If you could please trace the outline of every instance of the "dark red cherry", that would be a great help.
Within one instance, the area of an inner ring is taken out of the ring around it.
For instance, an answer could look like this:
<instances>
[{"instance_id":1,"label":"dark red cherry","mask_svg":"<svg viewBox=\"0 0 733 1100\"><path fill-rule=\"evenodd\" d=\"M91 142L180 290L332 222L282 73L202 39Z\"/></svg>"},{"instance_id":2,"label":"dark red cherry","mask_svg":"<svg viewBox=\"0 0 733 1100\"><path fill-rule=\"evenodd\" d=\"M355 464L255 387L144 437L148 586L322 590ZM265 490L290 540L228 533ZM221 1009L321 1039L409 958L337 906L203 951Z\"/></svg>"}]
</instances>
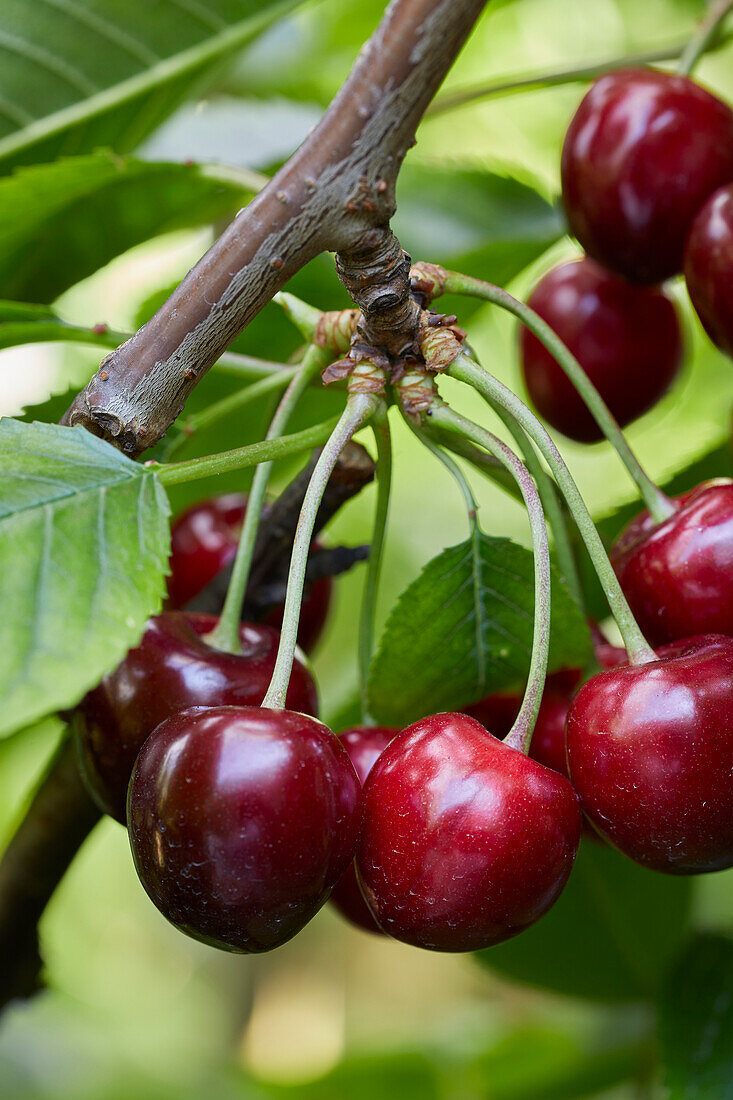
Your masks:
<instances>
[{"instance_id":1,"label":"dark red cherry","mask_svg":"<svg viewBox=\"0 0 733 1100\"><path fill-rule=\"evenodd\" d=\"M623 69L599 77L584 97L568 128L562 152L562 196L570 227L584 249L600 264L636 283L657 283L681 271L685 239L698 210L718 187L733 180L733 113L727 105L687 77L648 69Z\"/></svg>"},{"instance_id":2,"label":"dark red cherry","mask_svg":"<svg viewBox=\"0 0 733 1100\"><path fill-rule=\"evenodd\" d=\"M139 645L83 699L75 713L74 726L83 774L98 806L124 824L128 782L136 757L148 735L164 718L192 706L257 706L264 698L273 669L280 635L272 627L242 623L240 627L241 654L232 655L209 647L201 637L215 627L217 617L177 612L165 612L150 619ZM312 677L303 664L295 660L286 703L293 710L317 715L317 693Z\"/></svg>"},{"instance_id":3,"label":"dark red cherry","mask_svg":"<svg viewBox=\"0 0 733 1100\"><path fill-rule=\"evenodd\" d=\"M561 893L572 867L581 832L581 816L577 797L566 779L491 736L476 720L464 714L446 713L425 718L404 730L388 745L371 771L363 791L363 823L355 860L362 889L380 927L394 938L419 947L443 951L467 951L488 947L517 934L544 914Z\"/></svg>"},{"instance_id":4,"label":"dark red cherry","mask_svg":"<svg viewBox=\"0 0 733 1100\"><path fill-rule=\"evenodd\" d=\"M690 492L675 498L676 512L664 522L656 525L646 511L637 516L618 539L609 555L624 592L644 634L653 646L698 634L711 633L733 634L733 481L721 479L703 483Z\"/></svg>"},{"instance_id":5,"label":"dark red cherry","mask_svg":"<svg viewBox=\"0 0 733 1100\"><path fill-rule=\"evenodd\" d=\"M389 743L399 731L394 728L359 726L343 731L338 735L350 758L362 787L376 761ZM364 899L352 864L346 871L332 892L330 900L341 914L354 924L366 931L381 934L381 930L376 923Z\"/></svg>"},{"instance_id":6,"label":"dark red cherry","mask_svg":"<svg viewBox=\"0 0 733 1100\"><path fill-rule=\"evenodd\" d=\"M634 861L655 870L679 875L719 870L733 865L733 639L719 635L704 635L660 647L656 662L599 673L581 688L571 706L567 723L567 743L571 780L592 823L612 844Z\"/></svg>"},{"instance_id":7,"label":"dark red cherry","mask_svg":"<svg viewBox=\"0 0 733 1100\"><path fill-rule=\"evenodd\" d=\"M528 304L543 318L573 353L622 427L648 411L668 389L680 366L684 344L674 303L658 288L633 286L609 273L587 257L562 264L546 274L532 292ZM535 336L524 326L520 332L520 350L523 375L532 403L549 424L568 437L585 443L603 439L603 433L562 368Z\"/></svg>"},{"instance_id":8,"label":"dark red cherry","mask_svg":"<svg viewBox=\"0 0 733 1100\"><path fill-rule=\"evenodd\" d=\"M565 722L570 704L581 680L581 669L565 669L549 675L546 680L543 696L532 739L529 755L540 763L564 775L568 775L565 744ZM508 693L500 692L489 696L472 705L463 708L463 712L475 718L501 740L505 738L518 715L522 700L521 692ZM596 658L603 669L617 667L629 661L625 649L611 645L595 624L591 624Z\"/></svg>"},{"instance_id":9,"label":"dark red cherry","mask_svg":"<svg viewBox=\"0 0 733 1100\"><path fill-rule=\"evenodd\" d=\"M733 357L733 184L721 188L712 195L696 216L687 239L684 258L684 271L687 289L693 305L707 334L718 347Z\"/></svg>"},{"instance_id":10,"label":"dark red cherry","mask_svg":"<svg viewBox=\"0 0 733 1100\"><path fill-rule=\"evenodd\" d=\"M181 609L199 594L206 586L235 556L246 509L247 494L233 493L213 497L198 503L179 515L172 524L171 537L170 575L167 580L170 607ZM332 589L331 578L325 577L308 586L304 595L297 643L308 653L321 635L329 611ZM277 607L268 616L265 622L279 629L282 621L282 607Z\"/></svg>"},{"instance_id":11,"label":"dark red cherry","mask_svg":"<svg viewBox=\"0 0 733 1100\"><path fill-rule=\"evenodd\" d=\"M224 706L183 711L165 720L147 740L137 760L130 785L128 807L129 834L135 866L144 888L163 915L182 931L217 948L249 953L269 950L289 940L315 915L352 859L358 829L360 786L346 752L327 726L303 714L257 708Z\"/></svg>"}]
</instances>

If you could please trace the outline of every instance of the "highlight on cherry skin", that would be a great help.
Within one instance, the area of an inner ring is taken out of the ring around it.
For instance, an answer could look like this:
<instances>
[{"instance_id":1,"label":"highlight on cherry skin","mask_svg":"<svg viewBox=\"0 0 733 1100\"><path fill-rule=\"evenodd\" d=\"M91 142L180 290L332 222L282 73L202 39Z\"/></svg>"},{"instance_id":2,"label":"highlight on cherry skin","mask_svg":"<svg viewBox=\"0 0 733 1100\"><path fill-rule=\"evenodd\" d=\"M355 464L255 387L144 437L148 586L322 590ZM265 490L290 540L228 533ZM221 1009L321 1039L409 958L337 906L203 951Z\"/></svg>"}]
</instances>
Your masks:
<instances>
[{"instance_id":1,"label":"highlight on cherry skin","mask_svg":"<svg viewBox=\"0 0 733 1100\"><path fill-rule=\"evenodd\" d=\"M655 287L635 286L607 271L586 256L557 266L544 275L529 296L528 305L549 325L571 351L621 427L628 424L652 408L671 386L682 362L683 339L675 305L663 291ZM527 327L520 328L520 354L523 377L533 406L552 427L578 442L597 442L604 435L575 387L555 358Z\"/></svg>"},{"instance_id":2,"label":"highlight on cherry skin","mask_svg":"<svg viewBox=\"0 0 733 1100\"><path fill-rule=\"evenodd\" d=\"M177 612L164 612L150 619L140 642L80 703L73 716L74 736L83 775L92 796L103 811L124 824L126 820L126 800L128 784L135 760L147 737L159 723L176 712L190 707L223 705L256 706L263 701L272 674L279 638L277 630L263 624L240 624L241 653L233 654L215 649L203 639L216 625L216 616ZM318 712L317 688L309 671L296 657L286 698L289 708L315 716Z\"/></svg>"},{"instance_id":3,"label":"highlight on cherry skin","mask_svg":"<svg viewBox=\"0 0 733 1100\"><path fill-rule=\"evenodd\" d=\"M145 742L132 774L128 798L128 830L135 867L146 892L163 915L180 930L201 941L229 951L253 953L271 950L293 938L321 907L353 858L359 819L359 782L346 750L330 730L314 718L293 712L252 707L224 706L184 710L164 720Z\"/></svg>"},{"instance_id":4,"label":"highlight on cherry skin","mask_svg":"<svg viewBox=\"0 0 733 1100\"><path fill-rule=\"evenodd\" d=\"M697 874L733 867L733 638L709 633L659 647L655 662L603 671L585 683L569 707L566 736L570 779L590 820L604 837L628 857L649 868L671 874Z\"/></svg>"},{"instance_id":5,"label":"highlight on cherry skin","mask_svg":"<svg viewBox=\"0 0 733 1100\"><path fill-rule=\"evenodd\" d=\"M171 526L170 572L167 581L169 607L181 610L204 589L214 577L235 558L248 498L246 493L230 493L210 497L191 506L176 517ZM298 630L298 644L305 653L311 652L321 635L326 624L331 603L333 583L331 577L322 577L305 588ZM279 630L282 622L282 606L271 609L264 621ZM316 550L320 545L316 539L313 545Z\"/></svg>"},{"instance_id":6,"label":"highlight on cherry skin","mask_svg":"<svg viewBox=\"0 0 733 1100\"><path fill-rule=\"evenodd\" d=\"M339 739L348 753L362 787L375 763L388 744L400 732L396 728L373 726L357 726L344 730L338 734ZM332 892L330 900L334 907L350 922L366 931L378 934L382 934L363 896L352 864L346 871Z\"/></svg>"},{"instance_id":7,"label":"highlight on cherry skin","mask_svg":"<svg viewBox=\"0 0 733 1100\"><path fill-rule=\"evenodd\" d=\"M733 112L728 105L686 76L651 69L629 68L607 73L596 80L582 100L568 128L563 146L561 168L563 201L571 231L587 253L610 270L630 281L645 284L660 282L682 271L684 246L691 225L700 208L717 188L733 181Z\"/></svg>"},{"instance_id":8,"label":"highlight on cherry skin","mask_svg":"<svg viewBox=\"0 0 733 1100\"><path fill-rule=\"evenodd\" d=\"M645 636L655 646L679 639L707 633L733 634L733 480L717 479L700 485L674 499L675 513L657 525L646 511L639 514L620 536L610 551L610 558L630 606Z\"/></svg>"},{"instance_id":9,"label":"highlight on cherry skin","mask_svg":"<svg viewBox=\"0 0 733 1100\"><path fill-rule=\"evenodd\" d=\"M444 713L424 718L396 735L373 766L363 790L363 823L357 844L356 867L361 889L380 927L392 937L414 946L441 951L467 951L485 948L512 937L539 919L560 895L572 868L581 833L581 815L577 796L567 779L496 739L478 722L466 714Z\"/></svg>"}]
</instances>

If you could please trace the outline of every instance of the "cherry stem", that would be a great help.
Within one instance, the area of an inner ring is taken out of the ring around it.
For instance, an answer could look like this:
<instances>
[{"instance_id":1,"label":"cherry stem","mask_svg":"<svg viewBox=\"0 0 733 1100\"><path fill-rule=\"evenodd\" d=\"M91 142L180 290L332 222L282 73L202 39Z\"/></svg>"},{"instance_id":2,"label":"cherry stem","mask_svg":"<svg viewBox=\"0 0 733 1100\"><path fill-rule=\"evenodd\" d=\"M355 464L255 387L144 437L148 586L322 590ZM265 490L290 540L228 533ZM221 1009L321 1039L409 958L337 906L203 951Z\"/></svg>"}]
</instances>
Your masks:
<instances>
[{"instance_id":1,"label":"cherry stem","mask_svg":"<svg viewBox=\"0 0 733 1100\"><path fill-rule=\"evenodd\" d=\"M267 440L211 455L170 464L162 464L155 461L146 462L145 467L154 471L164 485L184 483L236 470L248 468L270 460L274 460L318 447L328 439L339 419L334 417L302 431L271 440Z\"/></svg>"},{"instance_id":2,"label":"cherry stem","mask_svg":"<svg viewBox=\"0 0 733 1100\"><path fill-rule=\"evenodd\" d=\"M477 521L478 505L470 485L466 477L457 462L437 444L431 440L429 433L416 425L405 417L407 424L420 441L443 465L447 469L458 485L466 504L469 526L472 532Z\"/></svg>"},{"instance_id":3,"label":"cherry stem","mask_svg":"<svg viewBox=\"0 0 733 1100\"><path fill-rule=\"evenodd\" d=\"M645 639L636 622L611 565L602 542L580 492L565 462L545 427L521 400L507 387L466 355L460 355L449 367L447 373L477 390L491 402L495 402L508 411L532 439L545 459L563 495L587 549L622 637L632 664L641 664L656 660L656 655Z\"/></svg>"},{"instance_id":4,"label":"cherry stem","mask_svg":"<svg viewBox=\"0 0 733 1100\"><path fill-rule=\"evenodd\" d=\"M543 694L548 662L551 610L551 579L548 537L544 513L538 489L524 464L512 450L496 436L456 413L445 404L437 401L428 413L432 421L467 438L491 453L511 472L521 490L529 518L534 554L535 606L533 638L529 671L522 703L516 719L504 740L505 744L524 753L528 753Z\"/></svg>"},{"instance_id":5,"label":"cherry stem","mask_svg":"<svg viewBox=\"0 0 733 1100\"><path fill-rule=\"evenodd\" d=\"M303 502L293 544L279 645L271 681L262 704L263 708L284 709L296 649L298 628L307 561L317 514L327 483L340 454L348 441L374 414L381 400L377 394L350 394L345 408L324 446L310 480Z\"/></svg>"},{"instance_id":6,"label":"cherry stem","mask_svg":"<svg viewBox=\"0 0 733 1100\"><path fill-rule=\"evenodd\" d=\"M444 292L469 295L488 301L504 309L519 319L540 341L560 365L582 398L605 436L615 449L636 485L651 516L659 524L674 514L674 506L667 496L651 481L631 449L614 417L576 358L548 324L529 307L502 289L481 280L453 272L445 272Z\"/></svg>"},{"instance_id":7,"label":"cherry stem","mask_svg":"<svg viewBox=\"0 0 733 1100\"><path fill-rule=\"evenodd\" d=\"M696 64L704 52L711 48L715 43L724 20L733 8L733 0L718 0L711 4L693 36L689 41L681 55L677 69L678 73L682 75L690 75Z\"/></svg>"},{"instance_id":8,"label":"cherry stem","mask_svg":"<svg viewBox=\"0 0 733 1100\"><path fill-rule=\"evenodd\" d=\"M219 421L233 412L238 411L259 398L282 389L289 385L298 372L298 367L283 368L281 372L267 376L258 380L185 419L178 434L166 450L165 456L167 461L184 446L194 433Z\"/></svg>"},{"instance_id":9,"label":"cherry stem","mask_svg":"<svg viewBox=\"0 0 733 1100\"><path fill-rule=\"evenodd\" d=\"M247 507L225 600L217 625L205 639L214 647L232 653L239 653L241 649L239 634L240 618L267 489L274 465L272 461L259 463L255 471L249 493ZM327 364L329 356L323 349L310 345L300 366L284 394L273 417L266 436L267 441L281 438L286 427L301 398L313 379Z\"/></svg>"},{"instance_id":10,"label":"cherry stem","mask_svg":"<svg viewBox=\"0 0 733 1100\"><path fill-rule=\"evenodd\" d=\"M278 292L273 298L274 302L282 308L286 315L293 323L307 340L312 340L322 312L288 292Z\"/></svg>"},{"instance_id":11,"label":"cherry stem","mask_svg":"<svg viewBox=\"0 0 733 1100\"><path fill-rule=\"evenodd\" d=\"M392 454L391 435L386 405L380 402L372 419L372 425L377 451L377 495L373 530L362 598L359 632L359 660L362 721L364 725L373 724L368 708L368 682L374 646L376 603L382 566L390 497L392 473Z\"/></svg>"},{"instance_id":12,"label":"cherry stem","mask_svg":"<svg viewBox=\"0 0 733 1100\"><path fill-rule=\"evenodd\" d=\"M687 40L655 51L615 57L574 67L570 67L539 73L524 73L481 85L471 86L448 93L436 99L426 112L425 118L433 117L480 100L571 83L590 81L608 72L629 67L652 65L681 58L692 44ZM710 52L720 47L731 35L726 34L721 36L708 35L698 53Z\"/></svg>"},{"instance_id":13,"label":"cherry stem","mask_svg":"<svg viewBox=\"0 0 733 1100\"><path fill-rule=\"evenodd\" d=\"M517 501L524 502L521 493L513 479L499 461L467 440L449 433L444 430L432 425L428 422L422 427L423 437L429 437L435 444L470 463L477 471Z\"/></svg>"}]
</instances>

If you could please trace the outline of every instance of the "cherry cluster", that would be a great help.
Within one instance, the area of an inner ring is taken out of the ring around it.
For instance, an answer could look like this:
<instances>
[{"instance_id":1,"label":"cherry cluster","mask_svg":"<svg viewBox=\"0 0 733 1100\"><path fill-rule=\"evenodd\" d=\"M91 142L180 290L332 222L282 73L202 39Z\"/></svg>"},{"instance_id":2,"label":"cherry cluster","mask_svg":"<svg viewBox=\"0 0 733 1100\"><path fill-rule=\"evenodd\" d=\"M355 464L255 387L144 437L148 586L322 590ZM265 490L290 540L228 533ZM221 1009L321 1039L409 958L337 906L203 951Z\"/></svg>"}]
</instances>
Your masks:
<instances>
[{"instance_id":1,"label":"cherry cluster","mask_svg":"<svg viewBox=\"0 0 733 1100\"><path fill-rule=\"evenodd\" d=\"M535 288L528 302L564 341L623 427L650 409L667 391L681 366L683 347L680 325L673 301L658 284L684 271L688 293L707 333L716 345L733 356L733 110L688 77L647 69L628 68L605 75L593 83L569 125L562 153L562 197L570 228L587 255L551 270ZM528 392L539 413L562 434L584 443L603 438L596 422L556 361L532 333L525 330L521 337L522 369Z\"/></svg>"}]
</instances>

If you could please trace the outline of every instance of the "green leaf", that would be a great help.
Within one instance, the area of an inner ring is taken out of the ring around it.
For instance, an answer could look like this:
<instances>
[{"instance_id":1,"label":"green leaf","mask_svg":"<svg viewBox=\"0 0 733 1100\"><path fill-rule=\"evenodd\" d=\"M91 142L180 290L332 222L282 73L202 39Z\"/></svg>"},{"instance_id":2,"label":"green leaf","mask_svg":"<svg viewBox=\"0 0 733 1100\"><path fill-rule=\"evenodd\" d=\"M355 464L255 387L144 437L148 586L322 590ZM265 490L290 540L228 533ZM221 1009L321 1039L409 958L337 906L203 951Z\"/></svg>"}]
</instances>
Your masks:
<instances>
[{"instance_id":1,"label":"green leaf","mask_svg":"<svg viewBox=\"0 0 733 1100\"><path fill-rule=\"evenodd\" d=\"M405 590L390 615L372 667L369 684L370 712L386 725L405 725L428 713L460 707L498 689L516 686L526 677L532 641L534 616L533 561L531 552L505 538L489 537L476 528L468 541L444 551L426 565L419 577ZM587 623L557 573L553 570L551 652L549 669L583 665L589 657L590 647Z\"/></svg>"},{"instance_id":2,"label":"green leaf","mask_svg":"<svg viewBox=\"0 0 733 1100\"><path fill-rule=\"evenodd\" d=\"M584 839L567 887L554 907L536 924L511 941L477 954L479 962L509 978L572 996L609 1000L648 998L655 995L672 957L678 949L689 922L692 883L686 878L660 875L640 867L605 844L591 837Z\"/></svg>"},{"instance_id":3,"label":"green leaf","mask_svg":"<svg viewBox=\"0 0 733 1100\"><path fill-rule=\"evenodd\" d=\"M416 259L429 260L503 286L539 256L565 232L564 221L557 208L551 206L535 191L514 179L486 172L432 166L408 165L400 173L398 188L398 208L394 220L395 230L408 252ZM461 315L465 315L465 299L462 299ZM441 300L438 307L444 312L445 303Z\"/></svg>"},{"instance_id":4,"label":"green leaf","mask_svg":"<svg viewBox=\"0 0 733 1100\"><path fill-rule=\"evenodd\" d=\"M97 0L37 4L22 0L4 0L0 8L0 37L3 47L3 63L0 67L0 170L15 164L52 159L60 153L75 154L108 145L123 153L132 149L180 103L203 72L238 50L282 14L296 6L298 0L207 0L200 2L150 4L149 0L127 0L123 3Z\"/></svg>"},{"instance_id":5,"label":"green leaf","mask_svg":"<svg viewBox=\"0 0 733 1100\"><path fill-rule=\"evenodd\" d=\"M4 655L0 671L0 734L7 734L55 710L70 707L110 669L140 637L146 618L160 606L169 545L167 498L156 476L84 430L25 423L7 418L0 421L0 460L4 475L0 492L0 571L3 577L4 605L0 629L0 647Z\"/></svg>"},{"instance_id":6,"label":"green leaf","mask_svg":"<svg viewBox=\"0 0 733 1100\"><path fill-rule=\"evenodd\" d=\"M726 937L708 934L697 936L686 949L671 973L666 984L660 1007L660 1047L668 1100L716 1100L733 1095L733 941Z\"/></svg>"},{"instance_id":7,"label":"green leaf","mask_svg":"<svg viewBox=\"0 0 733 1100\"><path fill-rule=\"evenodd\" d=\"M253 181L246 187L247 177L221 177L205 167L170 163L153 163L102 152L87 156L63 159L53 163L25 168L0 181L0 297L47 302L133 246L169 230L208 223L235 210L251 198Z\"/></svg>"}]
</instances>

